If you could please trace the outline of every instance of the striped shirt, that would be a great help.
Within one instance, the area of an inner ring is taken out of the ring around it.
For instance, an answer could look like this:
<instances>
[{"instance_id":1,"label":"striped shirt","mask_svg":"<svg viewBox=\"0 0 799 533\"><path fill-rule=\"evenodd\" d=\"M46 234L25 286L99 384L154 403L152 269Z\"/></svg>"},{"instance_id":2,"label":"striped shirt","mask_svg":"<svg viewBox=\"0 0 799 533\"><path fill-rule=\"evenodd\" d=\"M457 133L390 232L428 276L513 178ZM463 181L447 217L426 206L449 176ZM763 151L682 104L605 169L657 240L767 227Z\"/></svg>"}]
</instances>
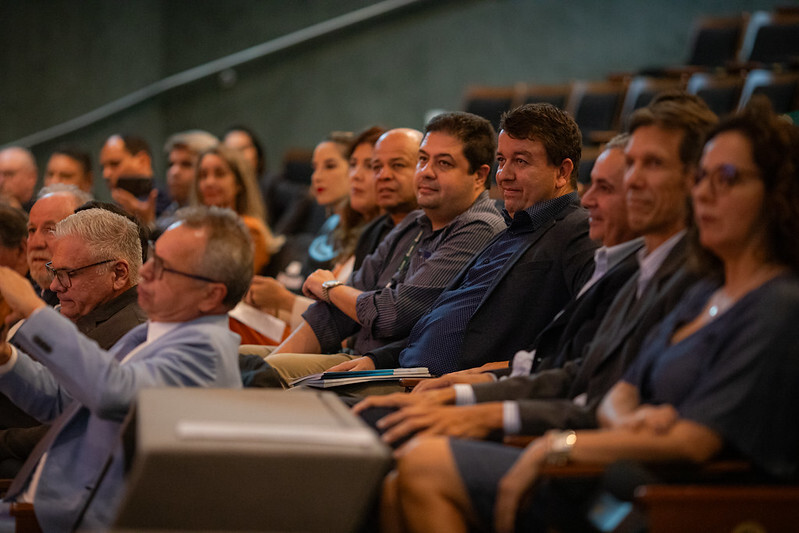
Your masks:
<instances>
[{"instance_id":1,"label":"striped shirt","mask_svg":"<svg viewBox=\"0 0 799 533\"><path fill-rule=\"evenodd\" d=\"M348 284L364 292L357 297L356 310L361 325L327 302L315 302L303 315L318 339L323 353L339 352L344 339L354 335L350 345L354 353L364 353L394 340L406 337L417 320L426 313L450 281L505 225L501 216L486 192L482 192L470 208L444 227L434 231L428 218L422 210L412 212L389 233L374 253L366 257L360 269L354 272ZM404 259L408 268L400 268Z\"/></svg>"}]
</instances>

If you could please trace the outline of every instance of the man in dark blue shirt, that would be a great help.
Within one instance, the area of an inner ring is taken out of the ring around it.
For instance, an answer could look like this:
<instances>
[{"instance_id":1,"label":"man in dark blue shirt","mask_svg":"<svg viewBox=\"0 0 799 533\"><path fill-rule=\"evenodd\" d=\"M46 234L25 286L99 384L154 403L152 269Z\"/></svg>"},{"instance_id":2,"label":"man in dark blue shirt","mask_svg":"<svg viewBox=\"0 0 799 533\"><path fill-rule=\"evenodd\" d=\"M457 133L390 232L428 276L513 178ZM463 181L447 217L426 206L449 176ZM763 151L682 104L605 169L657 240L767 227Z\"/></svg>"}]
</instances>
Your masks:
<instances>
[{"instance_id":1,"label":"man in dark blue shirt","mask_svg":"<svg viewBox=\"0 0 799 533\"><path fill-rule=\"evenodd\" d=\"M592 272L595 243L589 238L588 217L575 191L582 141L578 126L565 112L548 104L527 104L507 113L502 119L497 152L497 181L505 202L504 216L507 228L483 249L461 272L437 300L429 312L416 323L406 343L396 343L371 351L363 358L334 367L338 370L350 367L358 369L425 366L433 373L444 373L477 366L487 362L508 360L516 351L529 345L541 330L577 292Z\"/></svg>"}]
</instances>

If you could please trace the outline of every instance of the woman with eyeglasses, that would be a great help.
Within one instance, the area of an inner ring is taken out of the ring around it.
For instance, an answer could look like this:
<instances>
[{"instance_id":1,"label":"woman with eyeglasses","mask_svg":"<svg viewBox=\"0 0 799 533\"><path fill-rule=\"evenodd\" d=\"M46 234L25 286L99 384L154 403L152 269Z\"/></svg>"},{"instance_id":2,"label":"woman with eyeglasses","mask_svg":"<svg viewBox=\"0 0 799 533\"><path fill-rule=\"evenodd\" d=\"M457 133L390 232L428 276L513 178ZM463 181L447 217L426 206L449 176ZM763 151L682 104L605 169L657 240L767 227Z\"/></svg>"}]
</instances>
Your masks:
<instances>
[{"instance_id":1,"label":"woman with eyeglasses","mask_svg":"<svg viewBox=\"0 0 799 533\"><path fill-rule=\"evenodd\" d=\"M464 531L476 521L500 531L544 531L551 524L568 530L590 527L580 517L587 509L587 493L555 494L555 484L537 485L543 465L564 462L606 464L623 459L647 462L680 462L701 463L719 456L748 460L759 479L785 481L799 478L799 407L797 347L799 339L799 129L775 116L766 100L754 100L746 110L721 122L708 138L692 192L696 225L693 263L708 276L686 294L683 301L651 334L633 366L605 397L598 414L600 429L592 431L550 431L523 450L491 443L440 439L420 441L400 461L397 498L402 523L411 531ZM430 494L414 476L437 478L448 494ZM447 447L449 459L432 464L431 457L440 457L441 446ZM550 513L559 505L567 511L554 520Z\"/></svg>"}]
</instances>

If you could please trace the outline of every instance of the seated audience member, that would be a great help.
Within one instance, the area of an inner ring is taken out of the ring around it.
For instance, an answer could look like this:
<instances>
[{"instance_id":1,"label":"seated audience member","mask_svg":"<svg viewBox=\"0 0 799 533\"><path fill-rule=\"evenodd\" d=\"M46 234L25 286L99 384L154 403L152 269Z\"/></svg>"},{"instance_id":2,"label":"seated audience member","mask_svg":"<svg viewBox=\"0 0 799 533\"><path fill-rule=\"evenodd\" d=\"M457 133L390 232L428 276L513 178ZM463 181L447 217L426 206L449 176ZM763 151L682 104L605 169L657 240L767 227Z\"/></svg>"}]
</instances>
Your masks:
<instances>
[{"instance_id":1,"label":"seated audience member","mask_svg":"<svg viewBox=\"0 0 799 533\"><path fill-rule=\"evenodd\" d=\"M146 262L147 256L147 250L148 244L151 239L151 233L148 227L144 226L135 216L127 212L117 204L109 202L104 202L93 200L83 204L74 210L76 213L90 209L101 209L123 217L136 224L142 249L142 254L141 263Z\"/></svg>"},{"instance_id":2,"label":"seated audience member","mask_svg":"<svg viewBox=\"0 0 799 533\"><path fill-rule=\"evenodd\" d=\"M319 143L314 149L312 159L311 193L319 206L325 207L327 217L307 249L292 258L286 258L287 265L276 277L287 289L300 293L301 281L316 269L334 269L338 262L350 254L364 226L368 221L365 215L353 209L349 203L348 166L348 156L351 150L353 138L349 132L332 132L327 139ZM370 208L367 212L372 218L376 213ZM295 280L296 284L288 284L287 280Z\"/></svg>"},{"instance_id":3,"label":"seated audience member","mask_svg":"<svg viewBox=\"0 0 799 533\"><path fill-rule=\"evenodd\" d=\"M254 256L253 271L258 274L267 263L272 253L278 244L264 221L265 217L264 207L251 170L238 153L221 145L210 149L200 155L197 165L197 175L193 189L193 203L232 209L249 229L254 246Z\"/></svg>"},{"instance_id":4,"label":"seated audience member","mask_svg":"<svg viewBox=\"0 0 799 533\"><path fill-rule=\"evenodd\" d=\"M152 154L150 147L146 140L138 136L123 134L114 134L107 139L100 152L100 161L103 177L110 191L113 200L121 205L124 209L138 218L144 225L151 226L157 218L170 203L168 196L153 183L150 192L137 197L130 192L119 187L118 182L121 177L136 177L153 179Z\"/></svg>"},{"instance_id":5,"label":"seated audience member","mask_svg":"<svg viewBox=\"0 0 799 533\"><path fill-rule=\"evenodd\" d=\"M485 443L431 439L421 443L400 461L399 506L410 531L462 531L473 518L502 532L517 530L544 531L547 524L571 530L581 526L575 518L586 506L552 490L552 483L539 484L527 509L522 503L538 480L540 468L550 460L605 463L621 459L656 462L704 462L722 453L749 461L760 475L773 480L795 480L799 471L799 433L795 421L799 413L795 389L799 371L794 358L799 335L799 241L799 130L775 117L765 100L754 101L742 112L721 122L709 136L692 192L697 233L692 258L707 278L695 286L647 339L638 358L604 399L599 410L600 431L550 432L523 450ZM569 509L569 517L551 513L554 508Z\"/></svg>"},{"instance_id":6,"label":"seated audience member","mask_svg":"<svg viewBox=\"0 0 799 533\"><path fill-rule=\"evenodd\" d=\"M102 209L93 208L70 215L56 225L50 246L53 251L52 260L47 267L53 278L50 288L57 294L60 301L58 312L74 323L81 333L98 344L101 349L108 350L128 331L147 320L145 313L138 305L136 288L142 256L138 225L124 217ZM23 429L10 417L17 417L17 409L12 406L7 410L4 397L0 405L0 427L7 428L0 432L0 476L12 477L38 441L47 432L47 426L38 425L32 428L26 422Z\"/></svg>"},{"instance_id":7,"label":"seated audience member","mask_svg":"<svg viewBox=\"0 0 799 533\"><path fill-rule=\"evenodd\" d=\"M56 224L50 247L53 251L52 260L46 265L52 279L50 287L58 296L60 304L58 311L76 324L79 331L97 342L101 349L109 349L129 330L146 320L146 316L137 302L137 287L142 257L141 243L138 225L122 216L103 209L96 208L79 211Z\"/></svg>"},{"instance_id":8,"label":"seated audience member","mask_svg":"<svg viewBox=\"0 0 799 533\"><path fill-rule=\"evenodd\" d=\"M497 181L504 197L506 230L498 235L463 268L424 316L413 327L408 340L369 350L365 357L337 365L335 370L411 367L427 367L431 373L440 374L475 367L491 361L507 361L518 350L529 346L537 335L586 282L593 268L592 256L596 245L588 235L588 214L580 205L574 187L581 151L581 136L576 123L564 112L549 104L529 104L517 108L503 116L496 155L498 163ZM426 170L438 161L422 154L419 167Z\"/></svg>"},{"instance_id":9,"label":"seated audience member","mask_svg":"<svg viewBox=\"0 0 799 533\"><path fill-rule=\"evenodd\" d=\"M11 147L0 150L0 198L14 206L29 212L33 203L34 193L38 172L35 160L29 150L21 147Z\"/></svg>"},{"instance_id":10,"label":"seated audience member","mask_svg":"<svg viewBox=\"0 0 799 533\"><path fill-rule=\"evenodd\" d=\"M353 351L359 354L397 338L403 338L451 280L485 243L502 228L502 220L488 196L486 183L495 147L495 133L488 120L466 113L447 113L435 117L428 123L418 154L414 183L420 211L407 216L386 238L346 285L329 271L319 270L308 277L303 288L305 294L320 301L310 307L304 316L306 320L267 360L287 380L322 370L353 357L339 353L342 340L354 334ZM389 163L394 165L410 163L400 159ZM410 135L402 130L397 134L409 140Z\"/></svg>"},{"instance_id":11,"label":"seated audience member","mask_svg":"<svg viewBox=\"0 0 799 533\"><path fill-rule=\"evenodd\" d=\"M265 150L253 131L245 126L236 125L227 129L222 137L222 142L226 147L240 152L244 159L250 166L258 182L266 175L267 163Z\"/></svg>"},{"instance_id":12,"label":"seated audience member","mask_svg":"<svg viewBox=\"0 0 799 533\"><path fill-rule=\"evenodd\" d=\"M267 224L276 234L297 237L301 237L302 245L297 245L296 239L290 239L286 244L287 249L281 249L281 255L289 254L293 258L297 252L302 253L325 219L324 208L317 205L308 187L311 173L310 166L311 154L305 150L290 150L285 154L284 167L281 172L268 173L267 155L263 144L252 129L242 125L235 125L228 128L223 135L223 144L231 149L238 150L250 164L254 171L267 212ZM285 265L270 264L270 273L278 274Z\"/></svg>"},{"instance_id":13,"label":"seated audience member","mask_svg":"<svg viewBox=\"0 0 799 533\"><path fill-rule=\"evenodd\" d=\"M35 282L40 296L50 305L56 305L58 301L56 296L49 288L51 281L50 275L46 268L46 264L52 259L52 251L49 246L52 239L52 233L57 223L73 213L77 207L91 200L91 196L73 185L55 184L40 191L37 200L31 208L28 222L27 257L30 276Z\"/></svg>"},{"instance_id":14,"label":"seated audience member","mask_svg":"<svg viewBox=\"0 0 799 533\"><path fill-rule=\"evenodd\" d=\"M372 253L394 227L403 220L405 216L417 208L416 198L412 185L411 180L407 180L412 186L405 188L395 187L399 182L399 173L386 164L381 164L378 173L377 144L370 154L363 153L359 158L354 152L350 159L350 165L363 170L356 170L356 188L360 182L360 187L370 187L375 195L375 200L381 214L365 226L355 246L353 254L354 259L353 270L358 270L361 266L365 257ZM407 172L407 169L401 168L402 172Z\"/></svg>"},{"instance_id":15,"label":"seated audience member","mask_svg":"<svg viewBox=\"0 0 799 533\"><path fill-rule=\"evenodd\" d=\"M419 404L402 410L379 423L383 429L393 426L384 437L392 442L418 431L484 439L499 431L508 434L538 434L552 428L596 428L595 411L602 398L639 353L641 344L648 333L680 300L696 279L682 268L685 261L685 227L689 213L688 201L705 134L715 123L716 117L699 98L679 93L666 93L656 97L648 107L637 111L631 119L631 137L625 149L625 184L627 223L630 229L643 236L645 246L636 254L640 267L620 289L606 310L597 318L600 322L590 340L584 340L585 348L569 355L557 353L546 371L524 362L524 354L517 354L516 376L495 383L488 375L454 376L449 381L462 383L449 388L390 398L367 400L361 409L369 405L392 406ZM662 164L654 166L646 164L655 159ZM458 406L432 407L457 402ZM535 354L551 360L551 354ZM456 419L465 421L459 426L453 423ZM592 205L589 193L586 205Z\"/></svg>"},{"instance_id":16,"label":"seated audience member","mask_svg":"<svg viewBox=\"0 0 799 533\"><path fill-rule=\"evenodd\" d=\"M26 239L28 218L25 212L20 209L8 205L0 204L0 266L5 266L24 276L28 276L27 251L27 244Z\"/></svg>"},{"instance_id":17,"label":"seated audience member","mask_svg":"<svg viewBox=\"0 0 799 533\"><path fill-rule=\"evenodd\" d=\"M365 130L358 135L352 145L349 155L349 183L350 187L349 196L352 207L357 211L367 213L364 216L368 221L361 230L357 241L352 243L350 272L359 268L365 256L374 251L382 239L378 239L371 248L367 248L361 239L366 229L371 226L381 213L385 214L384 210L378 203L372 161L375 144L386 130L378 126L374 126ZM387 235L387 231L382 236Z\"/></svg>"},{"instance_id":18,"label":"seated audience member","mask_svg":"<svg viewBox=\"0 0 799 533\"><path fill-rule=\"evenodd\" d=\"M404 218L418 207L413 180L414 179L418 147L421 137L414 143L402 142L402 131L415 132L415 130L398 129L381 135L375 143L370 158L350 156L350 164L364 169L357 171L358 177L366 173L372 181L377 205L383 215L377 217L364 228L355 246L353 270L358 270L367 256L375 251L383 240Z\"/></svg>"},{"instance_id":19,"label":"seated audience member","mask_svg":"<svg viewBox=\"0 0 799 533\"><path fill-rule=\"evenodd\" d=\"M44 177L44 186L47 187L57 183L73 185L87 193L91 194L93 185L93 174L90 154L75 146L61 145L51 155L48 161Z\"/></svg>"},{"instance_id":20,"label":"seated audience member","mask_svg":"<svg viewBox=\"0 0 799 533\"><path fill-rule=\"evenodd\" d=\"M52 260L52 244L53 231L57 223L72 214L78 206L91 199L91 196L72 185L56 184L41 190L36 201L31 209L27 224L27 253L28 277L31 281L35 291L50 307L59 304L57 294L49 289L52 279L45 265ZM32 426L37 424L35 420L11 403L5 395L0 394L0 429ZM5 333L0 340L5 340Z\"/></svg>"},{"instance_id":21,"label":"seated audience member","mask_svg":"<svg viewBox=\"0 0 799 533\"><path fill-rule=\"evenodd\" d=\"M199 154L218 145L218 139L209 133L201 130L189 130L171 135L163 146L168 159L168 166L166 179L169 195L172 201L156 220L156 228L160 231L164 231L174 220L174 214L177 210L190 204L191 193L197 173L197 165Z\"/></svg>"},{"instance_id":22,"label":"seated audience member","mask_svg":"<svg viewBox=\"0 0 799 533\"><path fill-rule=\"evenodd\" d=\"M333 238L340 243L337 247L340 251L333 271L337 278L347 279L354 269L356 243L352 238L354 234L346 229L362 227L376 217L379 209L376 202L374 182L371 167L371 161L374 144L384 131L379 127L371 127L357 136L349 150L349 209L345 209L343 217L350 218L347 222L338 226L333 232ZM314 300L294 294L272 277L255 276L244 301L266 312L274 312L289 323L292 329L298 326L302 320L302 314Z\"/></svg>"},{"instance_id":23,"label":"seated audience member","mask_svg":"<svg viewBox=\"0 0 799 533\"><path fill-rule=\"evenodd\" d=\"M120 439L123 421L138 392L146 387L181 386L242 387L237 354L239 338L228 329L226 313L238 302L248 287L252 269L252 250L248 232L233 212L218 209L189 208L177 214L177 222L159 238L141 270L137 301L150 320L129 332L107 352L81 334L72 322L47 306L8 269L0 268L0 291L12 308L27 319L12 340L16 349L5 343L0 351L3 373L0 377L0 389L32 415L54 423L44 442L52 441L43 459L32 454L8 491L7 500L33 502L37 519L45 531L96 530L109 528L123 490L124 455ZM32 477L34 462L42 460Z\"/></svg>"}]
</instances>

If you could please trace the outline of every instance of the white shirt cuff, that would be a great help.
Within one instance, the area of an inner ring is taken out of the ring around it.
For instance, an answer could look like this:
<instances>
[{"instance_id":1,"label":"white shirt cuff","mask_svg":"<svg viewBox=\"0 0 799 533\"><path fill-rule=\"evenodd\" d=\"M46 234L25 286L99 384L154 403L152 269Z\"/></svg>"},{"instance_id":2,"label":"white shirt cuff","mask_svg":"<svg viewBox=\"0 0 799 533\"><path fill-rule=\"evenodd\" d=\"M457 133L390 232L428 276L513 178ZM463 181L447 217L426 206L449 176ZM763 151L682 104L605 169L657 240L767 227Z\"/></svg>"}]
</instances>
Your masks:
<instances>
[{"instance_id":1,"label":"white shirt cuff","mask_svg":"<svg viewBox=\"0 0 799 533\"><path fill-rule=\"evenodd\" d=\"M4 375L12 371L18 359L18 353L16 348L12 345L10 345L11 349L11 354L9 360L4 364L0 365L0 376Z\"/></svg>"},{"instance_id":2,"label":"white shirt cuff","mask_svg":"<svg viewBox=\"0 0 799 533\"><path fill-rule=\"evenodd\" d=\"M476 397L473 390L472 386L467 384L455 384L453 386L455 393L455 405L472 405L476 403Z\"/></svg>"},{"instance_id":3,"label":"white shirt cuff","mask_svg":"<svg viewBox=\"0 0 799 533\"><path fill-rule=\"evenodd\" d=\"M521 431L521 421L520 410L518 402L512 401L503 401L503 428L506 435L518 435Z\"/></svg>"}]
</instances>

